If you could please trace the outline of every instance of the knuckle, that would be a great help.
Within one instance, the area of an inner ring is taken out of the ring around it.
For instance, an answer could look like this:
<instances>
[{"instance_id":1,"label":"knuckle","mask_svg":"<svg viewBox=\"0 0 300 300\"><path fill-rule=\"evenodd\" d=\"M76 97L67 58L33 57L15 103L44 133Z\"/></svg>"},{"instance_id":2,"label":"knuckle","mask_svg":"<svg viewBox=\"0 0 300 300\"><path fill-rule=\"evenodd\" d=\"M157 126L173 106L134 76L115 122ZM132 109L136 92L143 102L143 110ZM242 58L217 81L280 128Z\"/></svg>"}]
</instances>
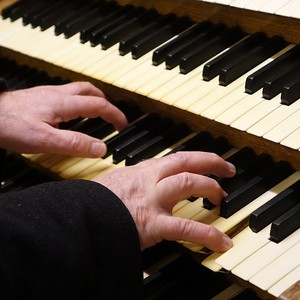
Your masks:
<instances>
[{"instance_id":1,"label":"knuckle","mask_svg":"<svg viewBox=\"0 0 300 300\"><path fill-rule=\"evenodd\" d=\"M185 163L187 159L187 157L185 153L183 152L177 152L169 156L170 159L174 161L178 161L182 164L186 164Z\"/></svg>"},{"instance_id":2,"label":"knuckle","mask_svg":"<svg viewBox=\"0 0 300 300\"><path fill-rule=\"evenodd\" d=\"M70 144L72 149L74 153L78 153L80 152L81 142L81 137L80 133L74 132L74 133L71 137Z\"/></svg>"}]
</instances>

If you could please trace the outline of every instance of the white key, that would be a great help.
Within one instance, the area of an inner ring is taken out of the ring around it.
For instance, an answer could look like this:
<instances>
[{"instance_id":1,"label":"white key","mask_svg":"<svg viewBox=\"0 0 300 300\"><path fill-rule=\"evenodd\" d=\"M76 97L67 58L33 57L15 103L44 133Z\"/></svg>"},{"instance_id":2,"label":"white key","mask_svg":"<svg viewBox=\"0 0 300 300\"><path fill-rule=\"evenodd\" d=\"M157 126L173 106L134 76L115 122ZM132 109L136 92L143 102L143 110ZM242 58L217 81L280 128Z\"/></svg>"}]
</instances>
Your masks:
<instances>
[{"instance_id":1,"label":"white key","mask_svg":"<svg viewBox=\"0 0 300 300\"><path fill-rule=\"evenodd\" d=\"M188 219L192 219L198 212L204 209L203 206L203 200L202 198L198 198L198 199L192 202L185 206L181 209L176 211L176 213L174 213L174 216Z\"/></svg>"},{"instance_id":2,"label":"white key","mask_svg":"<svg viewBox=\"0 0 300 300\"><path fill-rule=\"evenodd\" d=\"M183 75L178 73L176 78L179 82L179 85L176 85L176 80L169 80L162 85L158 89L154 89L151 93L147 94L150 98L154 97L154 99L158 99L162 102L173 105L177 101L183 98L187 94L195 89L201 85L202 86L206 83L202 79L202 69L196 69L191 72L191 74ZM149 90L149 84L147 88Z\"/></svg>"},{"instance_id":3,"label":"white key","mask_svg":"<svg viewBox=\"0 0 300 300\"><path fill-rule=\"evenodd\" d=\"M236 7L240 8L244 8L248 3L252 2L252 0L251 1L247 0L234 0L234 1L230 3L230 5Z\"/></svg>"},{"instance_id":4,"label":"white key","mask_svg":"<svg viewBox=\"0 0 300 300\"><path fill-rule=\"evenodd\" d=\"M217 3L225 5L229 5L235 0L216 0L215 3Z\"/></svg>"},{"instance_id":5,"label":"white key","mask_svg":"<svg viewBox=\"0 0 300 300\"><path fill-rule=\"evenodd\" d=\"M272 0L254 0L250 2L245 5L244 8L247 9L258 11L265 5L269 3Z\"/></svg>"},{"instance_id":6,"label":"white key","mask_svg":"<svg viewBox=\"0 0 300 300\"><path fill-rule=\"evenodd\" d=\"M125 76L129 71L133 70L143 63L151 57L151 53L148 53L136 60L132 59L130 54L123 57L116 58L116 63L118 64L120 59L128 61L127 62L127 64L123 64L119 69L118 67L115 71L102 79L106 82L114 84L117 80L123 76Z\"/></svg>"},{"instance_id":7,"label":"white key","mask_svg":"<svg viewBox=\"0 0 300 300\"><path fill-rule=\"evenodd\" d=\"M276 297L278 297L283 293L289 288L300 280L300 266L299 266L296 268L280 280L269 289L268 292Z\"/></svg>"},{"instance_id":8,"label":"white key","mask_svg":"<svg viewBox=\"0 0 300 300\"><path fill-rule=\"evenodd\" d=\"M293 12L291 17L295 17L293 18L299 19L300 17L300 11L298 8L294 13Z\"/></svg>"},{"instance_id":9,"label":"white key","mask_svg":"<svg viewBox=\"0 0 300 300\"><path fill-rule=\"evenodd\" d=\"M245 131L274 110L281 105L280 103L281 99L279 94L278 96L271 100L265 100L261 101L258 105L255 105L252 109L248 111L240 117L236 119L232 124L231 122L231 126L238 129L242 131ZM261 91L257 91L260 93L256 95L261 98ZM248 100L251 101L251 99Z\"/></svg>"},{"instance_id":10,"label":"white key","mask_svg":"<svg viewBox=\"0 0 300 300\"><path fill-rule=\"evenodd\" d=\"M281 242L277 243L270 241L263 247L256 252L234 268L232 271L232 273L245 280L248 280L265 267L284 253L289 249L300 241L300 228Z\"/></svg>"},{"instance_id":11,"label":"white key","mask_svg":"<svg viewBox=\"0 0 300 300\"><path fill-rule=\"evenodd\" d=\"M289 118L293 113L297 112L300 108L300 101L295 102L289 106L285 105L280 105L280 106L258 122L248 129L247 132L258 136L263 136L268 132L271 130L280 123Z\"/></svg>"},{"instance_id":12,"label":"white key","mask_svg":"<svg viewBox=\"0 0 300 300\"><path fill-rule=\"evenodd\" d=\"M264 135L264 139L265 138L278 143L280 142L300 127L300 110L298 110L298 111L291 115L287 119L280 123L271 130Z\"/></svg>"},{"instance_id":13,"label":"white key","mask_svg":"<svg viewBox=\"0 0 300 300\"><path fill-rule=\"evenodd\" d=\"M289 147L296 150L300 150L300 128L299 128L296 130L288 136L283 140L281 142L282 145Z\"/></svg>"},{"instance_id":14,"label":"white key","mask_svg":"<svg viewBox=\"0 0 300 300\"><path fill-rule=\"evenodd\" d=\"M299 10L299 0L292 0L290 1L282 7L276 12L278 15L282 15L284 16L291 17L293 13L297 10Z\"/></svg>"},{"instance_id":15,"label":"white key","mask_svg":"<svg viewBox=\"0 0 300 300\"><path fill-rule=\"evenodd\" d=\"M248 111L252 109L263 101L263 98L255 96L257 94L253 94L243 98L229 109L217 117L215 120L224 124L229 125L231 124L241 116L248 112Z\"/></svg>"},{"instance_id":16,"label":"white key","mask_svg":"<svg viewBox=\"0 0 300 300\"><path fill-rule=\"evenodd\" d=\"M267 290L271 288L275 284L285 276L291 272L300 265L300 242L299 242L287 251L282 255L267 266L249 280L253 284L263 290Z\"/></svg>"},{"instance_id":17,"label":"white key","mask_svg":"<svg viewBox=\"0 0 300 300\"><path fill-rule=\"evenodd\" d=\"M277 11L289 2L291 1L289 0L278 0L274 1L270 1L260 9L263 13L264 12L268 13L273 14L277 13Z\"/></svg>"},{"instance_id":18,"label":"white key","mask_svg":"<svg viewBox=\"0 0 300 300\"><path fill-rule=\"evenodd\" d=\"M242 241L238 244L234 246L222 255L215 262L219 264L224 268L229 271L231 270L251 255L268 243L268 239L270 234L270 230L271 226L267 226L262 230L258 233L252 232L249 226L237 235L242 235Z\"/></svg>"}]
</instances>

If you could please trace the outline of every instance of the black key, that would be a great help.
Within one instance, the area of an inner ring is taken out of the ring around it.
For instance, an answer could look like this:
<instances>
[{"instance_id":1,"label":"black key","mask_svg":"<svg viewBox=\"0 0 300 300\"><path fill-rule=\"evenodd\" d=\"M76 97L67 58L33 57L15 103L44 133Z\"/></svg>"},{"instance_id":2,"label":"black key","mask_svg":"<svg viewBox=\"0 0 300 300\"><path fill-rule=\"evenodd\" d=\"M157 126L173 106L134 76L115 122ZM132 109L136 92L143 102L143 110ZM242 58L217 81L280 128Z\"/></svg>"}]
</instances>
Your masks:
<instances>
[{"instance_id":1,"label":"black key","mask_svg":"<svg viewBox=\"0 0 300 300\"><path fill-rule=\"evenodd\" d=\"M239 27L233 27L223 33L219 36L212 39L206 44L199 48L194 51L189 55L181 58L179 67L182 74L186 74L194 69L220 52L224 50L238 41L242 38L244 34Z\"/></svg>"},{"instance_id":2,"label":"black key","mask_svg":"<svg viewBox=\"0 0 300 300\"><path fill-rule=\"evenodd\" d=\"M51 3L41 0L37 2L36 3L31 10L26 12L22 15L22 20L24 25L32 24L31 23L32 19L33 21L34 16L39 15L45 11L45 9L49 7L49 9L56 6L56 3Z\"/></svg>"},{"instance_id":3,"label":"black key","mask_svg":"<svg viewBox=\"0 0 300 300\"><path fill-rule=\"evenodd\" d=\"M190 134L191 132L185 125L181 124L175 124L177 125L170 127L172 128L167 128L163 131L157 136L152 139L144 145L133 151L127 155L125 163L127 166L135 164L142 160L151 158L180 140Z\"/></svg>"},{"instance_id":4,"label":"black key","mask_svg":"<svg viewBox=\"0 0 300 300\"><path fill-rule=\"evenodd\" d=\"M144 9L140 9L140 10L136 12L135 16L131 17L127 20L126 20L114 28L110 31L103 35L100 42L104 50L107 49L128 36L128 33L140 27L142 23L147 24L145 23L150 23L155 18L157 14L153 10L149 11L145 11Z\"/></svg>"},{"instance_id":5,"label":"black key","mask_svg":"<svg viewBox=\"0 0 300 300\"><path fill-rule=\"evenodd\" d=\"M215 153L220 156L224 154L232 148L232 147L226 138L222 137L217 137L212 143L206 147L204 147L203 151L208 152Z\"/></svg>"},{"instance_id":6,"label":"black key","mask_svg":"<svg viewBox=\"0 0 300 300\"><path fill-rule=\"evenodd\" d=\"M167 155L181 151L202 151L207 145L212 143L213 139L209 132L204 132L204 131L199 133L198 133L194 136L188 140L184 142L180 145L173 149L173 150L166 154Z\"/></svg>"},{"instance_id":7,"label":"black key","mask_svg":"<svg viewBox=\"0 0 300 300\"><path fill-rule=\"evenodd\" d=\"M101 18L109 12L110 12L116 7L116 3L115 2L111 2L109 3L102 3L98 5L94 8L91 8L88 12L81 16L79 16L75 19L65 24L63 32L66 37L70 37L81 31L87 30L92 27L99 22L100 15L102 17Z\"/></svg>"},{"instance_id":8,"label":"black key","mask_svg":"<svg viewBox=\"0 0 300 300\"><path fill-rule=\"evenodd\" d=\"M190 43L191 39L192 39L198 36L203 32L208 30L211 26L211 23L207 21L204 21L200 23L195 25L192 25L190 29L188 29L182 33L176 38L171 40L171 41L160 47L153 52L152 61L153 65L157 66L166 60L166 58L167 54L173 51L177 48L187 44L188 43Z\"/></svg>"},{"instance_id":9,"label":"black key","mask_svg":"<svg viewBox=\"0 0 300 300\"><path fill-rule=\"evenodd\" d=\"M49 3L42 9L40 11L28 16L27 17L28 20L24 20L24 16L23 18L24 22L26 21L26 22L30 23L33 28L35 28L41 25L41 20L49 14L58 9L64 5L64 2L62 1L56 1L51 3Z\"/></svg>"},{"instance_id":10,"label":"black key","mask_svg":"<svg viewBox=\"0 0 300 300\"><path fill-rule=\"evenodd\" d=\"M107 151L105 156L102 158L105 158L112 154L114 149L121 144L132 137L134 135L146 128L150 125L154 123L159 121L160 117L156 114L150 114L144 116L140 119L135 122L125 129L109 139L106 142Z\"/></svg>"},{"instance_id":11,"label":"black key","mask_svg":"<svg viewBox=\"0 0 300 300\"><path fill-rule=\"evenodd\" d=\"M192 21L189 18L183 17L179 18L176 18L176 20L168 25L162 27L162 28L148 36L145 37L140 41L134 44L131 51L133 60L139 58L148 52L154 49L161 44L171 38L183 31L192 25Z\"/></svg>"},{"instance_id":12,"label":"black key","mask_svg":"<svg viewBox=\"0 0 300 300\"><path fill-rule=\"evenodd\" d=\"M65 29L68 24L78 20L79 17L86 14L90 11L91 11L92 7L87 5L83 6L82 4L79 6L71 12L70 11L69 16L67 16L64 18L63 18L55 23L55 35L59 35L63 33L64 33Z\"/></svg>"},{"instance_id":13,"label":"black key","mask_svg":"<svg viewBox=\"0 0 300 300\"><path fill-rule=\"evenodd\" d=\"M266 99L272 99L282 91L284 85L287 83L298 79L300 74L300 60L296 61L295 61L293 66L292 66L287 70L281 69L281 73L264 82L263 89L263 97Z\"/></svg>"},{"instance_id":14,"label":"black key","mask_svg":"<svg viewBox=\"0 0 300 300\"><path fill-rule=\"evenodd\" d=\"M89 135L96 138L101 139L102 139L115 131L115 130L114 126L110 123L106 122L105 121L102 125L89 132L88 131L88 136Z\"/></svg>"},{"instance_id":15,"label":"black key","mask_svg":"<svg viewBox=\"0 0 300 300\"><path fill-rule=\"evenodd\" d=\"M285 85L282 90L281 97L281 103L285 105L290 105L300 98L300 80L298 79L295 80L290 82Z\"/></svg>"},{"instance_id":16,"label":"black key","mask_svg":"<svg viewBox=\"0 0 300 300\"><path fill-rule=\"evenodd\" d=\"M256 44L261 43L265 40L266 36L260 32L251 35L241 41L237 44L231 48L207 63L203 69L203 79L208 81L219 75L221 69L231 63L237 59L250 48L253 48Z\"/></svg>"},{"instance_id":17,"label":"black key","mask_svg":"<svg viewBox=\"0 0 300 300\"><path fill-rule=\"evenodd\" d=\"M93 131L99 127L105 126L105 125L107 122L100 118L90 118L92 119L87 119L70 129L80 132L87 134L88 134Z\"/></svg>"},{"instance_id":18,"label":"black key","mask_svg":"<svg viewBox=\"0 0 300 300\"><path fill-rule=\"evenodd\" d=\"M299 203L291 209L273 222L271 226L270 239L275 242L278 243L280 242L291 234L295 231L300 228L300 203Z\"/></svg>"},{"instance_id":19,"label":"black key","mask_svg":"<svg viewBox=\"0 0 300 300\"><path fill-rule=\"evenodd\" d=\"M131 33L124 39L120 41L119 48L119 52L122 56L132 51L132 49L133 45L139 42L145 38L147 36L158 30L162 27L168 24L175 19L175 15L169 14L162 16L157 14L156 20L155 20L149 24L135 30Z\"/></svg>"},{"instance_id":20,"label":"black key","mask_svg":"<svg viewBox=\"0 0 300 300\"><path fill-rule=\"evenodd\" d=\"M94 32L102 28L109 22L110 22L116 18L118 18L122 15L129 11L132 7L131 5L127 5L123 7L115 6L111 6L112 4L111 5L107 7L106 6L104 10L101 10L101 12L98 17L94 19L94 22L85 28L83 28L80 32L80 39L81 43L84 43L91 40L91 38Z\"/></svg>"},{"instance_id":21,"label":"black key","mask_svg":"<svg viewBox=\"0 0 300 300\"><path fill-rule=\"evenodd\" d=\"M17 1L12 4L2 9L2 10L1 14L3 19L5 19L10 18L12 11L17 8L21 6L25 6L26 5L25 1Z\"/></svg>"},{"instance_id":22,"label":"black key","mask_svg":"<svg viewBox=\"0 0 300 300\"><path fill-rule=\"evenodd\" d=\"M90 41L92 46L97 46L101 41L103 35L108 32L112 30L116 27L120 25L130 18L134 18L139 12L142 8L137 8L130 5L127 6L120 9L118 14L115 14L113 18L110 18L104 22L102 22L101 27L99 26L91 33L90 37Z\"/></svg>"},{"instance_id":23,"label":"black key","mask_svg":"<svg viewBox=\"0 0 300 300\"><path fill-rule=\"evenodd\" d=\"M14 21L22 17L24 13L28 12L31 8L32 9L36 2L33 0L29 0L25 1L18 1L14 4L13 5L8 7L2 11L2 16L5 18L9 17L12 21Z\"/></svg>"},{"instance_id":24,"label":"black key","mask_svg":"<svg viewBox=\"0 0 300 300\"><path fill-rule=\"evenodd\" d=\"M173 125L173 121L166 119L168 120L163 120L148 125L147 127L128 139L120 145L115 148L113 152L113 162L116 164L120 162L126 158L127 154L136 149L148 143L148 141L157 136L164 128L169 127Z\"/></svg>"},{"instance_id":25,"label":"black key","mask_svg":"<svg viewBox=\"0 0 300 300\"><path fill-rule=\"evenodd\" d=\"M300 56L300 45L297 45L271 62L247 77L245 87L245 91L250 94L252 94L262 88L265 81L274 76L279 75L283 69L291 67L296 59Z\"/></svg>"},{"instance_id":26,"label":"black key","mask_svg":"<svg viewBox=\"0 0 300 300\"><path fill-rule=\"evenodd\" d=\"M246 54L240 57L236 62L225 67L221 70L219 78L219 84L225 86L229 84L245 73L249 71L253 68L281 50L286 46L286 43L281 37L275 36L269 39L268 39L263 43L258 45L253 49Z\"/></svg>"},{"instance_id":27,"label":"black key","mask_svg":"<svg viewBox=\"0 0 300 300\"><path fill-rule=\"evenodd\" d=\"M63 4L63 5L58 7L50 12L50 13L46 15L40 20L39 25L41 28L41 30L45 30L67 19L73 15L76 10L80 7L78 1L69 1L64 3Z\"/></svg>"},{"instance_id":28,"label":"black key","mask_svg":"<svg viewBox=\"0 0 300 300\"><path fill-rule=\"evenodd\" d=\"M220 215L226 218L230 216L268 190L283 180L294 172L293 168L287 163L283 161L281 161L275 164L267 159L257 170L252 178L249 178L247 172L244 173L245 182L242 186L233 192L223 199L220 206ZM254 170L252 169L250 173L252 175Z\"/></svg>"},{"instance_id":29,"label":"black key","mask_svg":"<svg viewBox=\"0 0 300 300\"><path fill-rule=\"evenodd\" d=\"M283 191L266 203L251 213L249 221L249 226L253 232L258 232L294 206L299 203L300 180L295 183Z\"/></svg>"},{"instance_id":30,"label":"black key","mask_svg":"<svg viewBox=\"0 0 300 300\"><path fill-rule=\"evenodd\" d=\"M226 30L226 26L223 24L218 24L212 27L209 27L205 30L203 30L198 33L191 36L189 40L173 49L166 55L165 64L166 62L166 68L170 70L180 64L181 58L189 55L195 51L195 49L202 48L204 44L209 43L209 41L217 36L220 36Z\"/></svg>"}]
</instances>

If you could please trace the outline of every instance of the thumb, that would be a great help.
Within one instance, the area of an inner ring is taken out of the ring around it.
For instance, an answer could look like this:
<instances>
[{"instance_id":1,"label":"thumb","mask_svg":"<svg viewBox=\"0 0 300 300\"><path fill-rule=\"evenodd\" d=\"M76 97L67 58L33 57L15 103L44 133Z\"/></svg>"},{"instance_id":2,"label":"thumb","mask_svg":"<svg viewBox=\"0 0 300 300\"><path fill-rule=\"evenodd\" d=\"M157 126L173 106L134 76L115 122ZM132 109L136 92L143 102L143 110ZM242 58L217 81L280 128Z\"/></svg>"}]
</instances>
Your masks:
<instances>
[{"instance_id":1,"label":"thumb","mask_svg":"<svg viewBox=\"0 0 300 300\"><path fill-rule=\"evenodd\" d=\"M98 139L79 132L66 130L57 129L53 129L55 132L54 139L48 143L47 148L47 152L51 151L52 152L74 156L86 157L93 158L101 157L105 154L107 149L105 143Z\"/></svg>"},{"instance_id":2,"label":"thumb","mask_svg":"<svg viewBox=\"0 0 300 300\"><path fill-rule=\"evenodd\" d=\"M160 235L163 239L170 240L181 240L204 246L211 250L219 252L224 252L232 247L232 241L228 236L212 226L191 220L179 218L177 217L167 216L161 216L160 224L156 227L160 230Z\"/></svg>"}]
</instances>

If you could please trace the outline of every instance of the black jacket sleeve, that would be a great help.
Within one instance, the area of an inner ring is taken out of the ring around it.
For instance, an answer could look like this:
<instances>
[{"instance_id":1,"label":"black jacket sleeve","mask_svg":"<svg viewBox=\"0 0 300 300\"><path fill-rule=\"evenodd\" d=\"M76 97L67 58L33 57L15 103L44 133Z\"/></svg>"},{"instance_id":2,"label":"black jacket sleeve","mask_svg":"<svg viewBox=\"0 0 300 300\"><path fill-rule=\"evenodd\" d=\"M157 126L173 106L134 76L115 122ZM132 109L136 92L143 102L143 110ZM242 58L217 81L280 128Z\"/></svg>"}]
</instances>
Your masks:
<instances>
[{"instance_id":1,"label":"black jacket sleeve","mask_svg":"<svg viewBox=\"0 0 300 300\"><path fill-rule=\"evenodd\" d=\"M141 299L142 289L142 261L137 231L133 220L129 212L122 202L109 190L97 183L83 180L66 181L45 183L19 192L13 192L0 195L0 299L111 299Z\"/></svg>"}]
</instances>

